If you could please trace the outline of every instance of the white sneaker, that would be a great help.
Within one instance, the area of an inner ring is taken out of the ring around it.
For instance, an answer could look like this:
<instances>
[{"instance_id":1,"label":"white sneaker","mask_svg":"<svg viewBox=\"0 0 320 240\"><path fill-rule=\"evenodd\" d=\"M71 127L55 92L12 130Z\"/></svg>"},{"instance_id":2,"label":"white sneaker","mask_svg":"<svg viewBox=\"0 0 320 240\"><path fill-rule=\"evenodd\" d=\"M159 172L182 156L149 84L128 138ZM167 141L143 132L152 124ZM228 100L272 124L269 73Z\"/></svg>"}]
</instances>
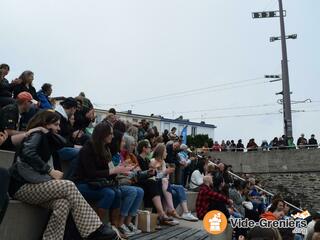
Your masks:
<instances>
[{"instance_id":1,"label":"white sneaker","mask_svg":"<svg viewBox=\"0 0 320 240\"><path fill-rule=\"evenodd\" d=\"M183 213L181 217L183 219L187 221L191 221L195 222L199 220L198 218L191 214L191 212L187 212L189 213Z\"/></svg>"},{"instance_id":2,"label":"white sneaker","mask_svg":"<svg viewBox=\"0 0 320 240\"><path fill-rule=\"evenodd\" d=\"M131 224L127 225L128 229L135 234L139 234L143 232L137 228L133 223L129 223Z\"/></svg>"},{"instance_id":3,"label":"white sneaker","mask_svg":"<svg viewBox=\"0 0 320 240\"><path fill-rule=\"evenodd\" d=\"M179 225L179 221L175 220L171 221L170 220L170 225L173 226Z\"/></svg>"},{"instance_id":4,"label":"white sneaker","mask_svg":"<svg viewBox=\"0 0 320 240\"><path fill-rule=\"evenodd\" d=\"M135 235L135 233L131 231L130 230L125 224L123 224L119 227L118 228L121 233L127 237L129 237Z\"/></svg>"},{"instance_id":5,"label":"white sneaker","mask_svg":"<svg viewBox=\"0 0 320 240\"><path fill-rule=\"evenodd\" d=\"M118 228L113 225L111 225L111 228L116 232L117 236L118 237L114 240L123 240L126 238L122 238L124 237L120 235L122 235L119 230Z\"/></svg>"}]
</instances>

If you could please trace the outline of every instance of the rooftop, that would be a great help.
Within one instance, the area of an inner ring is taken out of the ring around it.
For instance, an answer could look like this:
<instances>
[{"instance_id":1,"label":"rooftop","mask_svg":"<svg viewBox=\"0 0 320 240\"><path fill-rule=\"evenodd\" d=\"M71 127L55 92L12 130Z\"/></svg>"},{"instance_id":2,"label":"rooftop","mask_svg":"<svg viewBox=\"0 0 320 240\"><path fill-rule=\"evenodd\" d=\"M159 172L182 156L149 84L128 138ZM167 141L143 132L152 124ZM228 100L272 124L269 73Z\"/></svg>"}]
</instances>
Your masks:
<instances>
[{"instance_id":1,"label":"rooftop","mask_svg":"<svg viewBox=\"0 0 320 240\"><path fill-rule=\"evenodd\" d=\"M183 116L179 116L181 117L175 119L171 119L163 117L160 115L153 115L155 114L148 115L138 114L132 113L132 110L131 110L126 111L117 113L120 115L136 117L138 118L157 119L162 122L177 123L177 124L190 125L202 127L211 128L216 128L218 127L212 124L208 124L203 121L199 122L195 122L191 121L188 119L183 119ZM97 111L102 112L106 112L107 110L100 109L96 109Z\"/></svg>"}]
</instances>

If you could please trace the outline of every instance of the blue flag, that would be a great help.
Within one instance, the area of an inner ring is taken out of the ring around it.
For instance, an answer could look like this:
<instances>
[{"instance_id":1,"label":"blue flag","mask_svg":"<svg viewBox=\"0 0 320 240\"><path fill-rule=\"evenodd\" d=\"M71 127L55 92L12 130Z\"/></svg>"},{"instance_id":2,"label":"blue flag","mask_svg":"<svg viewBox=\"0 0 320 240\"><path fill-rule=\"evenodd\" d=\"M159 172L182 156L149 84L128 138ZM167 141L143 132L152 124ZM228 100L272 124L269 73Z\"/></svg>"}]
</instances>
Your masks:
<instances>
[{"instance_id":1,"label":"blue flag","mask_svg":"<svg viewBox=\"0 0 320 240\"><path fill-rule=\"evenodd\" d=\"M187 126L185 126L181 132L182 138L182 142L183 144L187 144Z\"/></svg>"}]
</instances>

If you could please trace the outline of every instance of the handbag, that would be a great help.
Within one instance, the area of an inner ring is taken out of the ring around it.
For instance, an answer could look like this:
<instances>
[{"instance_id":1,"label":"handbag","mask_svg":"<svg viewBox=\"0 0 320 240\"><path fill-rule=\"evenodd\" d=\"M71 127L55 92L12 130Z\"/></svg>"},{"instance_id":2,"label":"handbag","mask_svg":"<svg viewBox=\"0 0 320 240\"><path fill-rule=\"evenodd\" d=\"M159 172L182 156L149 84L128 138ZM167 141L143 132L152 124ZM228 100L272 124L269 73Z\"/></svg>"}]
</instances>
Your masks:
<instances>
[{"instance_id":1,"label":"handbag","mask_svg":"<svg viewBox=\"0 0 320 240\"><path fill-rule=\"evenodd\" d=\"M118 174L116 177L117 180L119 184L119 185L123 186L121 185L132 185L134 181L134 179L128 176L122 174Z\"/></svg>"},{"instance_id":2,"label":"handbag","mask_svg":"<svg viewBox=\"0 0 320 240\"><path fill-rule=\"evenodd\" d=\"M119 182L118 184L117 180L111 179L102 178L98 178L96 179L90 179L85 181L91 189L96 190L107 187L117 187L119 186Z\"/></svg>"}]
</instances>

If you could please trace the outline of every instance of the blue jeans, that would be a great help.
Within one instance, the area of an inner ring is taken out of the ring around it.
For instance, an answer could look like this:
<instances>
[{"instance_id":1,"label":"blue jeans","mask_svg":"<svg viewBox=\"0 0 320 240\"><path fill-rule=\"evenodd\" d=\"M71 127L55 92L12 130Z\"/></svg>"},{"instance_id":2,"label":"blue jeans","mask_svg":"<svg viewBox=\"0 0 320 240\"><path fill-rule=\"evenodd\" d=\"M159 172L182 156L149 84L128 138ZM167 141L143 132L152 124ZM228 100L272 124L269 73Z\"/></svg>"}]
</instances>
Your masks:
<instances>
[{"instance_id":1,"label":"blue jeans","mask_svg":"<svg viewBox=\"0 0 320 240\"><path fill-rule=\"evenodd\" d=\"M78 164L78 158L80 149L79 148L65 147L61 149L57 151L59 152L58 153L59 157L61 160L69 162L68 170L67 171L65 175L65 179L70 179L74 174L77 168Z\"/></svg>"},{"instance_id":2,"label":"blue jeans","mask_svg":"<svg viewBox=\"0 0 320 240\"><path fill-rule=\"evenodd\" d=\"M130 186L124 185L125 186L120 186L119 188L121 192L121 200L120 213L122 217L132 216L136 216L138 208L140 207L143 199L144 193L143 189L139 187L134 186Z\"/></svg>"},{"instance_id":3,"label":"blue jeans","mask_svg":"<svg viewBox=\"0 0 320 240\"><path fill-rule=\"evenodd\" d=\"M172 192L172 196L175 209L179 204L180 204L187 201L187 199L184 187L182 185L178 185L172 184L171 186Z\"/></svg>"},{"instance_id":4,"label":"blue jeans","mask_svg":"<svg viewBox=\"0 0 320 240\"><path fill-rule=\"evenodd\" d=\"M121 194L120 190L116 188L113 188L107 187L96 190L95 190L91 188L85 183L80 183L82 184L77 184L77 187L80 192L87 201L96 201L97 203L98 208L109 209L115 209L120 208Z\"/></svg>"}]
</instances>

